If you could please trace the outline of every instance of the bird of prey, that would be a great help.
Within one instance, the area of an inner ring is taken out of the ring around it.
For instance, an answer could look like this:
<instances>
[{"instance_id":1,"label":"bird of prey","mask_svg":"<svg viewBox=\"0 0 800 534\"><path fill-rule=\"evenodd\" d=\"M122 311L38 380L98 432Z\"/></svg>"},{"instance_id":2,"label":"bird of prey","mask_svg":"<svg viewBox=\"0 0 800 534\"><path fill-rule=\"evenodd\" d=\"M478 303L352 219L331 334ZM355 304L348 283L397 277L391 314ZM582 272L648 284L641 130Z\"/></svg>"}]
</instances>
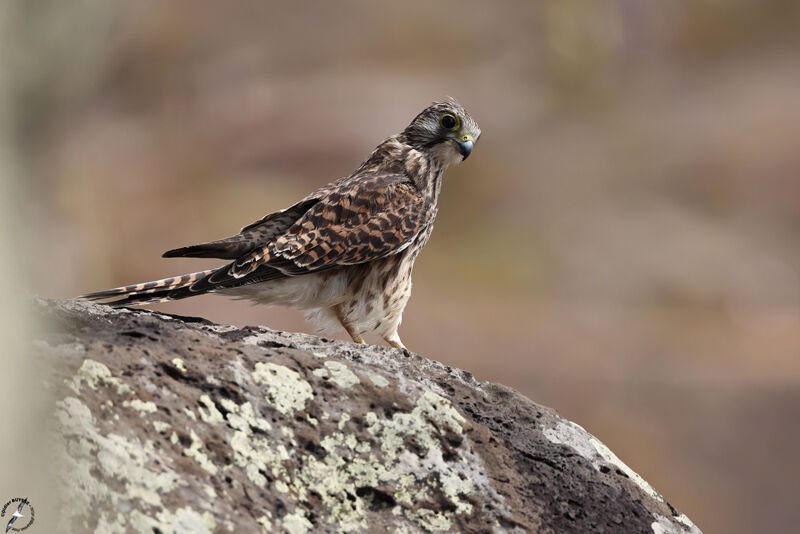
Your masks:
<instances>
[{"instance_id":1,"label":"bird of prey","mask_svg":"<svg viewBox=\"0 0 800 534\"><path fill-rule=\"evenodd\" d=\"M17 509L11 516L5 530L6 533L11 529L14 522L19 518L24 517L22 511L24 507L28 502L27 497L20 502Z\"/></svg>"},{"instance_id":2,"label":"bird of prey","mask_svg":"<svg viewBox=\"0 0 800 534\"><path fill-rule=\"evenodd\" d=\"M396 348L404 348L397 331L411 290L411 274L414 261L432 233L444 170L468 158L481 133L477 123L457 101L451 99L428 106L401 132L381 142L355 172L318 189L295 204L248 225L233 237L167 251L163 257L219 258L232 261L222 267L83 295L83 299L102 300L115 307L175 300L207 293L216 293L266 304L282 305L305 310L323 332L340 326L359 344L368 335L378 336Z\"/></svg>"}]
</instances>

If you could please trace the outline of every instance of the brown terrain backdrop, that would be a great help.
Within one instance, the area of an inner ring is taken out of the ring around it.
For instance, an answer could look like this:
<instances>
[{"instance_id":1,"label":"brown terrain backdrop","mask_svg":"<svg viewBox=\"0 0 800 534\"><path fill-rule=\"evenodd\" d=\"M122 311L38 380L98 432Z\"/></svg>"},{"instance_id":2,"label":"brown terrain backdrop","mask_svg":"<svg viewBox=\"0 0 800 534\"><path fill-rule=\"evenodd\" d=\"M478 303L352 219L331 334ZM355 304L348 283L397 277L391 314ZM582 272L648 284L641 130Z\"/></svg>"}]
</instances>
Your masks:
<instances>
[{"instance_id":1,"label":"brown terrain backdrop","mask_svg":"<svg viewBox=\"0 0 800 534\"><path fill-rule=\"evenodd\" d=\"M467 106L484 133L470 160L447 173L434 237L417 262L414 290L400 334L413 351L515 388L593 432L707 533L794 532L800 519L798 500L800 417L800 4L788 1L446 2L139 2L8 1L4 9L4 83L11 96L12 145L23 177L16 182L26 251L3 256L25 271L32 293L58 298L203 269L209 261L160 259L166 249L222 237L354 169L375 145L404 126L431 101L451 94ZM312 332L301 313L207 296L158 306L160 310L227 323Z\"/></svg>"}]
</instances>

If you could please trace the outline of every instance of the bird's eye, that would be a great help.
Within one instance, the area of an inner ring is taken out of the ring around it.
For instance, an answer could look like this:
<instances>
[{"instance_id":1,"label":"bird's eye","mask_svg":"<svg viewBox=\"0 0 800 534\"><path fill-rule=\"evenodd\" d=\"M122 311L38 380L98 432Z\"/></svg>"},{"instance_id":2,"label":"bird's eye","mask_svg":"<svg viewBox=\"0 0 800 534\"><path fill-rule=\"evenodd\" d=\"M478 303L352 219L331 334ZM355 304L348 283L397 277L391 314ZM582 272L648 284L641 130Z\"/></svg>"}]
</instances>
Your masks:
<instances>
[{"instance_id":1,"label":"bird's eye","mask_svg":"<svg viewBox=\"0 0 800 534\"><path fill-rule=\"evenodd\" d=\"M441 116L440 121L441 126L449 130L456 130L459 126L459 120L454 115L450 114L445 114Z\"/></svg>"}]
</instances>

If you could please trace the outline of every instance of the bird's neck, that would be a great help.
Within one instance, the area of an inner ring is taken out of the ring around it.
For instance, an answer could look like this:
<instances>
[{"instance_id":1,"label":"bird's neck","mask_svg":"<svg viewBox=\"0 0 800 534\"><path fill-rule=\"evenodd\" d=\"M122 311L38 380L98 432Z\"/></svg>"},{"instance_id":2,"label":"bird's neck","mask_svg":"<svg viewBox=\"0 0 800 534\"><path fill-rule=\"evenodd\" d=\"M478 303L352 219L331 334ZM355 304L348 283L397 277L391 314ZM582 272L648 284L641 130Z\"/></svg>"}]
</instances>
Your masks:
<instances>
[{"instance_id":1,"label":"bird's neck","mask_svg":"<svg viewBox=\"0 0 800 534\"><path fill-rule=\"evenodd\" d=\"M367 170L372 170L384 172L396 175L404 175L413 183L423 196L429 198L435 203L438 199L441 188L443 172L446 168L435 154L420 150L406 143L401 136L392 136L378 146L357 172Z\"/></svg>"},{"instance_id":2,"label":"bird's neck","mask_svg":"<svg viewBox=\"0 0 800 534\"><path fill-rule=\"evenodd\" d=\"M431 195L431 196L435 205L438 201L442 186L444 169L440 168L436 168L436 170L432 170L429 177L428 181L429 187L427 193Z\"/></svg>"}]
</instances>

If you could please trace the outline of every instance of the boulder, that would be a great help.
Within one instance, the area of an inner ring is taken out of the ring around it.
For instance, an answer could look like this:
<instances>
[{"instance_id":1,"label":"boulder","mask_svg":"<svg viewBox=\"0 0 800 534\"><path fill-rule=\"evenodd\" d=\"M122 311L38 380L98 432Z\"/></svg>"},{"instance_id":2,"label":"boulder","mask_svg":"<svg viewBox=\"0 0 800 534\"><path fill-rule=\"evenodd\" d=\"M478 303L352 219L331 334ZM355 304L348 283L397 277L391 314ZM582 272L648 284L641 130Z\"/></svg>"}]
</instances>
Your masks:
<instances>
[{"instance_id":1,"label":"boulder","mask_svg":"<svg viewBox=\"0 0 800 534\"><path fill-rule=\"evenodd\" d=\"M34 357L50 369L49 386L54 393L60 492L63 500L61 526L64 532L237 533L375 532L644 533L700 533L699 529L596 438L577 425L505 386L477 380L469 373L405 351L380 346L362 345L254 326L241 328L144 310L116 309L81 301L37 301L35 308L47 325L34 344Z\"/></svg>"}]
</instances>

